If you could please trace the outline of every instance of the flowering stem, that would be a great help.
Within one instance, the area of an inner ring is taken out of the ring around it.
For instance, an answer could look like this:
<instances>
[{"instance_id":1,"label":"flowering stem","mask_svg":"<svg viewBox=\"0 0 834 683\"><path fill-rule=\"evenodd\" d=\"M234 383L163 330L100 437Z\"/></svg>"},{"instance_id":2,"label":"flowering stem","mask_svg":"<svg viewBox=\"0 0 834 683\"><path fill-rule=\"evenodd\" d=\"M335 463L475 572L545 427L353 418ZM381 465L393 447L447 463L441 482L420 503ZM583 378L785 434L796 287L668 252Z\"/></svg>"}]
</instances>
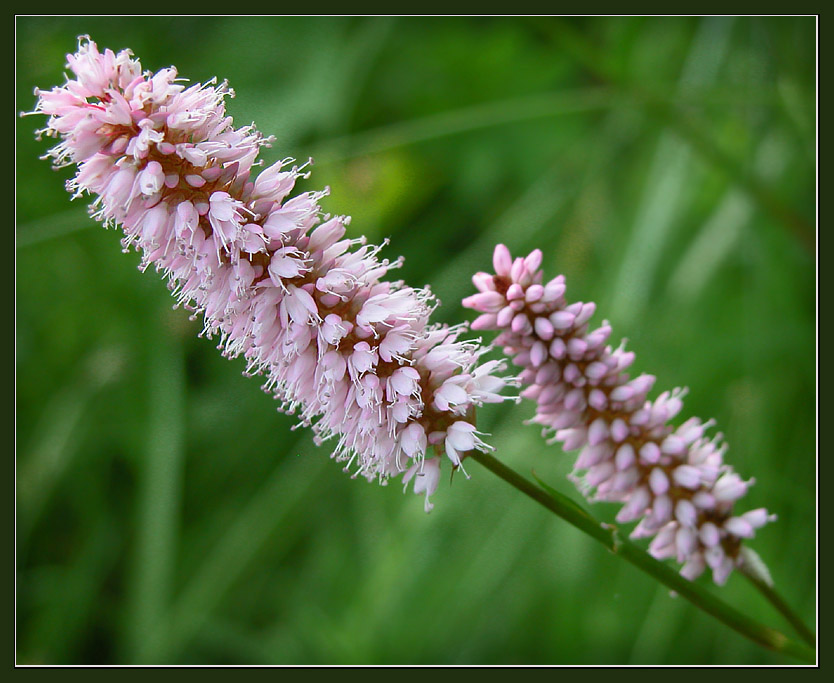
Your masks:
<instances>
[{"instance_id":1,"label":"flowering stem","mask_svg":"<svg viewBox=\"0 0 834 683\"><path fill-rule=\"evenodd\" d=\"M814 649L788 638L780 632L758 623L735 609L699 585L683 577L668 566L656 560L638 546L623 537L616 526L599 522L586 512L572 500L552 489L539 487L488 454L472 451L469 456L511 485L555 514L601 543L612 552L619 555L717 619L754 642L768 649L811 663L816 661Z\"/></svg>"},{"instance_id":2,"label":"flowering stem","mask_svg":"<svg viewBox=\"0 0 834 683\"><path fill-rule=\"evenodd\" d=\"M742 573L754 586L785 618L794 628L804 641L814 648L816 640L814 634L779 594L766 582L742 568Z\"/></svg>"}]
</instances>

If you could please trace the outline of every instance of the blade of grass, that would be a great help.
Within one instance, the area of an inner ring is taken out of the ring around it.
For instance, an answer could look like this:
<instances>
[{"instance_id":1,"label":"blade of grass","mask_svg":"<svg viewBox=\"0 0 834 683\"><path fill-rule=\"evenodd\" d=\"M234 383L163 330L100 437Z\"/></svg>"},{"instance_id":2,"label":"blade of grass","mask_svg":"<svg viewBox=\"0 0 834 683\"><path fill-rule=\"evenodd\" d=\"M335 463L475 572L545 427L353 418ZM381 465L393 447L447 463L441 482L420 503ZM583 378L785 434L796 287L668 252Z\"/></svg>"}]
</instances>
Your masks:
<instances>
[{"instance_id":1,"label":"blade of grass","mask_svg":"<svg viewBox=\"0 0 834 683\"><path fill-rule=\"evenodd\" d=\"M635 632L631 652L628 660L631 665L649 664L654 658L654 653L669 649L668 645L672 641L680 627L680 622L684 612L674 609L668 591L657 585L642 624Z\"/></svg>"},{"instance_id":2,"label":"blade of grass","mask_svg":"<svg viewBox=\"0 0 834 683\"><path fill-rule=\"evenodd\" d=\"M154 631L146 635L144 659L163 663L172 660L207 621L234 583L277 529L283 527L288 531L277 542L283 547L289 546L297 535L304 532L303 526L287 523L298 507L316 487L318 476L330 461L324 457L302 458L285 456L249 504L243 509L210 551L198 572L190 577L168 612L168 632ZM295 443L289 444L284 453L291 453L295 447ZM300 481L307 482L302 486L296 485Z\"/></svg>"},{"instance_id":3,"label":"blade of grass","mask_svg":"<svg viewBox=\"0 0 834 683\"><path fill-rule=\"evenodd\" d=\"M373 17L352 28L347 20L337 20L318 23L316 34L317 48L294 68L280 75L289 79L279 88L267 88L245 105L246 111L255 113L260 128L276 136L277 148L306 159L310 148L301 144L309 137L317 139L344 134L349 128L355 104L362 95L364 82L387 39L394 22L389 18ZM290 31L290 24L285 24L281 30ZM268 159L271 155L267 153L263 158Z\"/></svg>"},{"instance_id":4,"label":"blade of grass","mask_svg":"<svg viewBox=\"0 0 834 683\"><path fill-rule=\"evenodd\" d=\"M755 205L748 196L737 188L733 188L728 191L711 216L704 224L687 250L681 257L675 270L669 278L668 290L680 299L692 300L701 292L741 238L744 228L753 216ZM770 181L775 182L787 166L788 158L786 151L779 146L779 140L772 137L762 140L754 162L759 173Z\"/></svg>"},{"instance_id":5,"label":"blade of grass","mask_svg":"<svg viewBox=\"0 0 834 683\"><path fill-rule=\"evenodd\" d=\"M689 144L693 150L717 169L752 198L760 208L788 230L811 251L815 250L815 225L782 199L778 191L747 170L743 163L724 151L704 129L703 124L690 112L685 112L675 101L670 101L662 94L651 90L644 84L629 82L610 61L601 53L575 28L566 22L557 21L545 24L538 22L530 25L538 32L545 31L547 36L555 39L559 45L596 76L609 85L617 88L631 97L649 113L669 126Z\"/></svg>"},{"instance_id":6,"label":"blade of grass","mask_svg":"<svg viewBox=\"0 0 834 683\"><path fill-rule=\"evenodd\" d=\"M273 663L271 650L263 641L258 632L252 628L247 628L243 625L219 619L213 619L206 623L199 633L199 645L208 651L219 652L222 657L231 652L248 666L268 665Z\"/></svg>"},{"instance_id":7,"label":"blade of grass","mask_svg":"<svg viewBox=\"0 0 834 683\"><path fill-rule=\"evenodd\" d=\"M667 243L680 215L686 189L689 185L691 148L686 142L669 132L663 132L646 178L643 192L620 264L619 272L612 290L612 300L605 306L605 310L613 311L620 323L627 324L641 318L649 299L650 290ZM708 86L715 81L729 46L733 23L727 21L703 22L695 37L677 87L678 93L693 88Z\"/></svg>"},{"instance_id":8,"label":"blade of grass","mask_svg":"<svg viewBox=\"0 0 834 683\"><path fill-rule=\"evenodd\" d=\"M443 137L486 128L540 118L582 113L604 109L610 106L612 91L608 88L594 87L554 93L544 93L466 107L425 117L397 123L324 142L314 149L312 156L322 163L382 152L397 147L410 145Z\"/></svg>"},{"instance_id":9,"label":"blade of grass","mask_svg":"<svg viewBox=\"0 0 834 683\"><path fill-rule=\"evenodd\" d=\"M77 454L77 444L74 438L92 401L98 393L119 375L123 362L122 352L116 349L99 349L90 354L81 364L79 374L64 387L53 395L46 404L38 421L33 442L26 450L17 471L17 497L20 513L18 520L21 537L25 538L35 524L47 505L52 494Z\"/></svg>"},{"instance_id":10,"label":"blade of grass","mask_svg":"<svg viewBox=\"0 0 834 683\"><path fill-rule=\"evenodd\" d=\"M78 652L88 639L91 629L101 625L101 597L119 559L119 532L113 519L100 515L96 520L87 521L83 538L70 556L61 563L23 574L20 581L26 583L26 590L32 594L31 601L42 606L29 619L18 624L18 643L27 642L29 649L28 656L35 660L19 663L65 665L74 662ZM94 652L86 664L105 663L105 652Z\"/></svg>"},{"instance_id":11,"label":"blade of grass","mask_svg":"<svg viewBox=\"0 0 834 683\"><path fill-rule=\"evenodd\" d=\"M39 220L17 226L16 233L16 247L20 249L35 246L44 242L88 229L98 225L88 214L86 208L76 208L71 210L60 212Z\"/></svg>"},{"instance_id":12,"label":"blade of grass","mask_svg":"<svg viewBox=\"0 0 834 683\"><path fill-rule=\"evenodd\" d=\"M354 109L363 91L363 87L372 68L390 34L395 22L394 17L375 17L363 22L345 43L336 66L340 73L333 73L328 85L331 92L332 104L321 115L325 117L322 129L329 135L345 134L340 139L346 141L350 140L349 130Z\"/></svg>"},{"instance_id":13,"label":"blade of grass","mask_svg":"<svg viewBox=\"0 0 834 683\"><path fill-rule=\"evenodd\" d=\"M186 382L183 351L169 334L158 334L150 345L148 401L149 413L147 420L148 434L139 487L137 537L130 591L130 619L127 637L128 662L147 663L144 659L147 634L153 632L164 634L167 624L163 617L169 604L176 559L182 491L182 474L185 457L185 423Z\"/></svg>"}]
</instances>

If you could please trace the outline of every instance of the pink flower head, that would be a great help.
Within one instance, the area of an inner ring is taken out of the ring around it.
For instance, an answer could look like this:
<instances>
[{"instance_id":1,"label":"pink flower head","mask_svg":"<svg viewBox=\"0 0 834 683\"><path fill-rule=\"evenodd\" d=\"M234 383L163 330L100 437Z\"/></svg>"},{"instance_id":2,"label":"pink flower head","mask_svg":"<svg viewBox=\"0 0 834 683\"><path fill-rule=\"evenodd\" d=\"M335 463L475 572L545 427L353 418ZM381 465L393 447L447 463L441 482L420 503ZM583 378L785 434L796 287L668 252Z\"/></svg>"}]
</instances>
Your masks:
<instances>
[{"instance_id":1,"label":"pink flower head","mask_svg":"<svg viewBox=\"0 0 834 683\"><path fill-rule=\"evenodd\" d=\"M472 329L501 331L496 341L521 369L522 396L537 402L535 421L544 427L544 433L568 451L580 449L573 478L591 500L622 503L616 520L623 523L639 520L632 537L653 537L648 550L658 559L673 557L683 565L681 573L692 580L709 567L717 584L724 583L734 567L743 564L742 541L753 537L755 530L776 518L762 509L736 516L733 503L745 495L753 480L745 481L722 461L726 448L719 435L711 439L703 435L713 423L691 418L676 428L668 423L682 410L684 390L676 389L651 400L647 398L656 378L645 374L632 378L627 372L635 354L606 344L612 332L608 322L593 330L588 326L595 309L594 303L567 303L563 275L544 283L541 270L542 254L537 249L525 258L513 258L505 245L496 246L493 258L494 274L478 273L472 279L479 292L463 300L464 305L482 314L473 322Z\"/></svg>"},{"instance_id":2,"label":"pink flower head","mask_svg":"<svg viewBox=\"0 0 834 683\"><path fill-rule=\"evenodd\" d=\"M333 457L368 479L383 482L402 473L427 500L438 486L441 458L426 455L430 445L445 453L457 468L468 450L490 448L475 434L472 408L502 399L504 362L481 362L484 347L459 338L463 328L429 323L436 302L428 291L381 279L401 262L379 258L380 247L345 237L349 217L324 215L318 203L329 191L290 194L305 169L287 158L252 177L259 149L272 143L252 127L235 128L225 110L226 84L183 85L174 68L145 73L129 51L101 53L89 37L82 37L77 52L66 59L74 77L48 92L39 90L36 112L50 117L41 133L61 140L49 153L57 165L77 164L78 171L70 186L75 195L94 194L94 217L124 231L123 245L142 253L141 269L151 266L162 272L179 303L203 317L204 335L219 337L224 356L246 358L248 373L265 376L264 388L315 432L317 442L334 441Z\"/></svg>"}]
</instances>

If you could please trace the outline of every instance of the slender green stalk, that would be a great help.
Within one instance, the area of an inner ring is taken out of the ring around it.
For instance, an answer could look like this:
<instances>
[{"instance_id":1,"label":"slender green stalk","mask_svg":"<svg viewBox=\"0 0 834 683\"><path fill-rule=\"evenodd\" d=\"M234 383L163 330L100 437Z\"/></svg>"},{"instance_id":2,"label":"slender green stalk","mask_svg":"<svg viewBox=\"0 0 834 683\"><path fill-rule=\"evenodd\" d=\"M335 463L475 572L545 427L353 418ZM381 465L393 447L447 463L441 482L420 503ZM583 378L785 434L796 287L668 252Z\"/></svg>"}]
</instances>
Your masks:
<instances>
[{"instance_id":1,"label":"slender green stalk","mask_svg":"<svg viewBox=\"0 0 834 683\"><path fill-rule=\"evenodd\" d=\"M699 585L684 578L670 567L656 560L638 546L625 539L615 525L602 523L592 517L573 501L549 487L545 490L525 478L490 455L473 451L470 457L520 491L577 528L592 537L610 550L667 586L706 612L742 635L765 648L790 656L808 663L815 663L816 657L814 649L788 638L780 632L758 623L735 609Z\"/></svg>"},{"instance_id":2,"label":"slender green stalk","mask_svg":"<svg viewBox=\"0 0 834 683\"><path fill-rule=\"evenodd\" d=\"M814 648L816 641L814 634L780 595L776 592L772 586L742 568L742 573L755 587L785 618L794 628L804 641Z\"/></svg>"}]
</instances>

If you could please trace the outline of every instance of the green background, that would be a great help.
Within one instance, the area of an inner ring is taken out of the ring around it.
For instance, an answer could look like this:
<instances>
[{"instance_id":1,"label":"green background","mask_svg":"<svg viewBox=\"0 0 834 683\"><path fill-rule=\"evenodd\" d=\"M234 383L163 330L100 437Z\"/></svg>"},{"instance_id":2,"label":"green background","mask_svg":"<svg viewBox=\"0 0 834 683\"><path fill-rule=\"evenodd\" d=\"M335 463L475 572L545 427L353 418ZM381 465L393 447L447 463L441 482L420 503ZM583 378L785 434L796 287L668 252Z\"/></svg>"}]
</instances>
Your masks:
<instances>
[{"instance_id":1,"label":"green background","mask_svg":"<svg viewBox=\"0 0 834 683\"><path fill-rule=\"evenodd\" d=\"M540 246L548 275L566 273L569 299L592 301L637 354L635 369L657 375L657 389L690 386L683 416L715 417L730 445L727 459L743 476L757 478L743 508L766 506L780 517L751 543L771 569L778 588L811 625L815 614L815 42L814 18L387 19L383 18L29 18L16 19L16 102L20 112L34 108L32 89L63 83L62 66L80 34L90 34L101 48L131 48L149 70L175 65L188 80L228 79L238 95L227 106L239 126L253 122L277 140L264 159L316 157L309 188L332 187L326 210L354 215L349 234L391 240L386 255L407 257L397 276L418 287L428 283L443 302L436 319L450 323L473 318L458 302L473 291L470 275L490 266L492 247L501 240L518 255ZM242 360L228 362L173 303L157 274L137 272L138 255L121 253L117 233L102 231L63 190L70 170L53 171L39 158L49 146L32 136L44 120L26 116L17 125L16 263L17 663L516 663L621 664L793 663L744 640L526 499L473 461L466 467L472 478L444 476L430 516L413 494L352 480L260 391L258 380L241 378ZM579 499L566 476L573 458L541 440L528 403L486 407L478 420L503 461ZM719 594L747 614L787 631L790 627L736 574ZM597 504L594 514L612 520L617 507Z\"/></svg>"}]
</instances>

